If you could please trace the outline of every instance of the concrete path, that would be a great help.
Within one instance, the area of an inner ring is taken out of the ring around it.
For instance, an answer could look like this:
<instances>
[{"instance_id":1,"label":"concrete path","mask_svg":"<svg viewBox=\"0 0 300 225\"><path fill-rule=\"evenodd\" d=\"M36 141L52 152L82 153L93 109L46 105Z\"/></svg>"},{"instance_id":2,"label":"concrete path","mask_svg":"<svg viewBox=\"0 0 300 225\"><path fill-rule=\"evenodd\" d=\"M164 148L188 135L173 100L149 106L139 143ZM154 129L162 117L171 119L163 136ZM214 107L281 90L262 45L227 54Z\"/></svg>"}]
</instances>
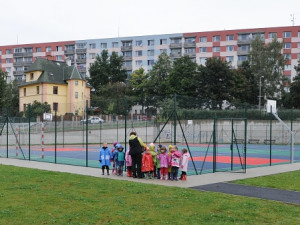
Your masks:
<instances>
[{"instance_id":1,"label":"concrete path","mask_svg":"<svg viewBox=\"0 0 300 225\"><path fill-rule=\"evenodd\" d=\"M229 183L225 183L221 183L211 184L193 187L192 188L197 190L206 191L219 192L223 193L243 196L260 198L265 199L279 201L287 203L298 204L300 204L300 192L296 191L290 191L271 188L257 187L238 184Z\"/></svg>"},{"instance_id":2,"label":"concrete path","mask_svg":"<svg viewBox=\"0 0 300 225\"><path fill-rule=\"evenodd\" d=\"M279 165L268 167L262 167L247 169L247 173L222 172L199 175L188 176L187 181L163 181L155 179L151 180L129 178L124 175L123 177L112 175L109 176L105 175L103 177L101 170L98 168L93 168L76 166L59 164L32 161L16 159L6 158L0 158L0 164L7 165L11 165L21 167L32 168L51 171L63 172L90 176L102 178L106 178L120 180L126 180L134 182L147 183L158 184L156 185L173 186L187 188L205 185L218 183L223 182L227 182L235 180L262 176L281 173L292 171L300 170L300 163L287 164Z\"/></svg>"}]
</instances>

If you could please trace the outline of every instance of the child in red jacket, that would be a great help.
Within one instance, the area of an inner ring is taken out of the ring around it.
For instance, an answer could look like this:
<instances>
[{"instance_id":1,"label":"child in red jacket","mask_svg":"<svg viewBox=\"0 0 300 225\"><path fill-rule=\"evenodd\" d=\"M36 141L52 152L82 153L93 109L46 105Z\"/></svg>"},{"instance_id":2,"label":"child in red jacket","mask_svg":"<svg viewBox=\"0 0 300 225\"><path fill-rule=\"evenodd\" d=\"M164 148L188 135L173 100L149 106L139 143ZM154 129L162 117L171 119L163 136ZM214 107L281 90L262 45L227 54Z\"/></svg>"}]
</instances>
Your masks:
<instances>
[{"instance_id":1,"label":"child in red jacket","mask_svg":"<svg viewBox=\"0 0 300 225\"><path fill-rule=\"evenodd\" d=\"M153 158L151 152L149 148L147 148L146 151L143 156L142 161L142 172L144 172L146 179L152 179L153 177L154 165Z\"/></svg>"}]
</instances>

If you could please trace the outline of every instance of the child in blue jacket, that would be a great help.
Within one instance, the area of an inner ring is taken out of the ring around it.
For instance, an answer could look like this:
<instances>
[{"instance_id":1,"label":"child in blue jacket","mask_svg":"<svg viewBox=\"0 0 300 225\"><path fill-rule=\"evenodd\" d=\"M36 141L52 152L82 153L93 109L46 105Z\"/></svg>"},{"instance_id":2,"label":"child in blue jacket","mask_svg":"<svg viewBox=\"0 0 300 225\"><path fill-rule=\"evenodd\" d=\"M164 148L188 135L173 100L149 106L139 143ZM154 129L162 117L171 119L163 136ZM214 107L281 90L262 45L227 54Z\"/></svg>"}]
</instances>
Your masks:
<instances>
[{"instance_id":1,"label":"child in blue jacket","mask_svg":"<svg viewBox=\"0 0 300 225\"><path fill-rule=\"evenodd\" d=\"M102 168L102 175L104 175L104 171L106 168L107 172L107 175L109 175L109 166L111 165L110 160L112 159L112 155L110 150L107 146L107 143L105 142L103 142L103 145L101 149L100 148L99 159L100 165Z\"/></svg>"},{"instance_id":2,"label":"child in blue jacket","mask_svg":"<svg viewBox=\"0 0 300 225\"><path fill-rule=\"evenodd\" d=\"M119 176L123 176L123 169L125 162L125 153L123 151L124 149L122 145L119 145L117 149L117 175Z\"/></svg>"}]
</instances>

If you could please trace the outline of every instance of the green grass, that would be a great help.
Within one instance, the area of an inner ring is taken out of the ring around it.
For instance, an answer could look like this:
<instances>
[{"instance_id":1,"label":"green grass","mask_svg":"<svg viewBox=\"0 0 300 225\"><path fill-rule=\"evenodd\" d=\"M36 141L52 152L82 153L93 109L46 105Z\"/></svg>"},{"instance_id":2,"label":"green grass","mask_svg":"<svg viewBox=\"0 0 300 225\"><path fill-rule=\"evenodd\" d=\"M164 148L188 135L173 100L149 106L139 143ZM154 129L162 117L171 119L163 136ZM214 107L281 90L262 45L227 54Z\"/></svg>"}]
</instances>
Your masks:
<instances>
[{"instance_id":1,"label":"green grass","mask_svg":"<svg viewBox=\"0 0 300 225\"><path fill-rule=\"evenodd\" d=\"M0 224L21 224L128 224L228 224L300 224L300 210L299 205L295 205L259 199L235 196L218 193L204 192L188 189L130 182L62 173L0 165Z\"/></svg>"},{"instance_id":2,"label":"green grass","mask_svg":"<svg viewBox=\"0 0 300 225\"><path fill-rule=\"evenodd\" d=\"M234 181L233 183L248 185L264 187L281 189L295 191L300 191L300 170L296 171L290 172L285 173L267 176L258 177L249 179L241 180Z\"/></svg>"}]
</instances>

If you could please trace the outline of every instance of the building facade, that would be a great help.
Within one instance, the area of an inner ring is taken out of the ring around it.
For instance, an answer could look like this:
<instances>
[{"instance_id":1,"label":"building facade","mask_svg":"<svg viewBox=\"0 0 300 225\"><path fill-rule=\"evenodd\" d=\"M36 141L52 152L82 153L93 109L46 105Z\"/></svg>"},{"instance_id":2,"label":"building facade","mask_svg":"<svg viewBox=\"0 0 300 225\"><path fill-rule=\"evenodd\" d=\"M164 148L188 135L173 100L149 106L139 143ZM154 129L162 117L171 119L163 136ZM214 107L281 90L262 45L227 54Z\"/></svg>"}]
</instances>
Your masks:
<instances>
[{"instance_id":1,"label":"building facade","mask_svg":"<svg viewBox=\"0 0 300 225\"><path fill-rule=\"evenodd\" d=\"M31 104L35 101L43 103L47 103L50 105L52 114L56 111L57 115L64 115L68 113L75 115L83 116L85 111L86 106L90 107L90 88L87 84L85 78L82 77L75 66L68 65L63 62L54 61L46 59L38 58L27 70L25 73L25 79L19 84L19 112L25 111L29 104Z\"/></svg>"},{"instance_id":2,"label":"building facade","mask_svg":"<svg viewBox=\"0 0 300 225\"><path fill-rule=\"evenodd\" d=\"M233 67L241 65L243 61L247 60L250 50L250 42L258 35L267 45L275 36L280 41L284 42L283 54L288 59L284 71L284 75L291 79L296 75L294 68L300 58L300 26L288 26L286 27L278 27L247 29L215 31L188 33L154 35L100 39L95 39L61 42L43 43L20 45L0 46L0 68L4 69L8 74L8 81L15 79L22 80L27 69L37 58L46 58L58 61L63 61L67 58L71 60L72 64L76 66L82 77L89 76L89 67L95 61L96 55L101 53L105 48L110 53L114 51L124 57L124 67L128 74L142 67L147 71L149 71L162 52L166 52L173 60L182 56L187 55L194 61L203 65L208 57L219 57L227 61L231 62Z\"/></svg>"}]
</instances>

